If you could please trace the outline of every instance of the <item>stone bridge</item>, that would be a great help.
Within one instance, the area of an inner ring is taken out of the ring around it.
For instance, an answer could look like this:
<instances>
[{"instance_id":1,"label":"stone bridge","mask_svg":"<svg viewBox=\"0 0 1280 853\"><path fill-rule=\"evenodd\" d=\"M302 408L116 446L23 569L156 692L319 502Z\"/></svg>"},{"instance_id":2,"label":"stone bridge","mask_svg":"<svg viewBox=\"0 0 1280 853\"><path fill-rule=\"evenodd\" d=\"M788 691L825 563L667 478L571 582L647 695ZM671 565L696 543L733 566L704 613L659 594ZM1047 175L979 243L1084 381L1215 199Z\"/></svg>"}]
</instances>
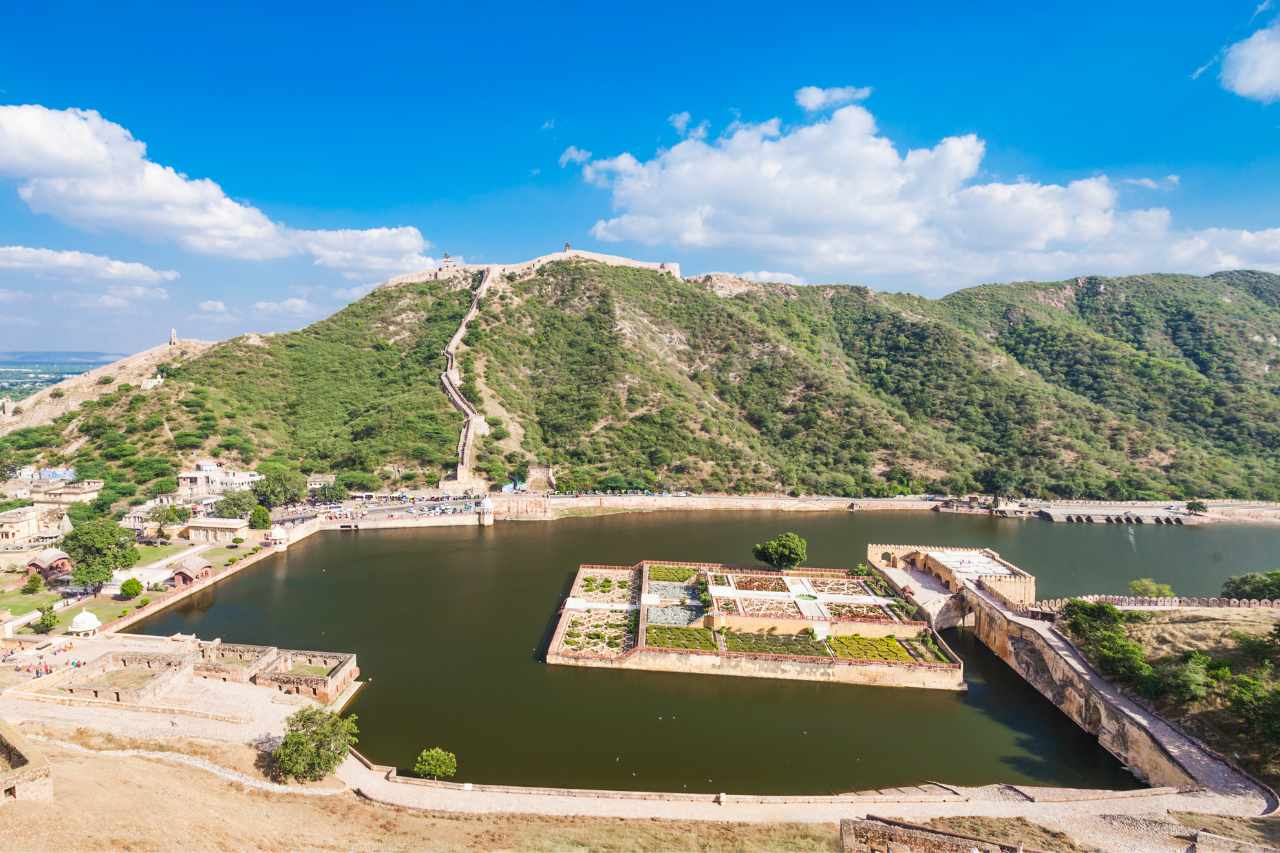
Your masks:
<instances>
[{"instance_id":1,"label":"stone bridge","mask_svg":"<svg viewBox=\"0 0 1280 853\"><path fill-rule=\"evenodd\" d=\"M934 629L963 626L972 629L977 638L1140 778L1155 786L1204 787L1217 793L1253 799L1260 813L1271 814L1280 806L1276 794L1174 724L1138 704L1101 676L1054 624L1035 611L1035 578L989 550L919 546L869 545L866 562L880 569L903 594L923 608Z\"/></svg>"}]
</instances>

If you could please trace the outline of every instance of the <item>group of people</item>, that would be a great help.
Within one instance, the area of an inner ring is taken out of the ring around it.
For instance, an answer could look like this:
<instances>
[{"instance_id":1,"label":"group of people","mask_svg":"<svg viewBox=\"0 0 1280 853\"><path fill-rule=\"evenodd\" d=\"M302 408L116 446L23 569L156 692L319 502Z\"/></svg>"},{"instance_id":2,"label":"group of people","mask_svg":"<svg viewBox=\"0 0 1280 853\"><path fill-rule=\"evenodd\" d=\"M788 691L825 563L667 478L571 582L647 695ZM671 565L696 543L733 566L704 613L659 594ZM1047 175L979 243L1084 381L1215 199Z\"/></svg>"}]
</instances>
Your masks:
<instances>
[{"instance_id":1,"label":"group of people","mask_svg":"<svg viewBox=\"0 0 1280 853\"><path fill-rule=\"evenodd\" d=\"M45 658L51 656L55 658L67 653L74 647L74 643L69 643L53 650L46 655L42 655L35 661L27 661L17 660L14 664L14 672L30 674L34 679L50 675L55 671L56 666ZM77 668L84 666L86 662L75 657L56 667L60 669L64 667ZM12 650L0 659L1 663L6 665L20 656L18 650Z\"/></svg>"}]
</instances>

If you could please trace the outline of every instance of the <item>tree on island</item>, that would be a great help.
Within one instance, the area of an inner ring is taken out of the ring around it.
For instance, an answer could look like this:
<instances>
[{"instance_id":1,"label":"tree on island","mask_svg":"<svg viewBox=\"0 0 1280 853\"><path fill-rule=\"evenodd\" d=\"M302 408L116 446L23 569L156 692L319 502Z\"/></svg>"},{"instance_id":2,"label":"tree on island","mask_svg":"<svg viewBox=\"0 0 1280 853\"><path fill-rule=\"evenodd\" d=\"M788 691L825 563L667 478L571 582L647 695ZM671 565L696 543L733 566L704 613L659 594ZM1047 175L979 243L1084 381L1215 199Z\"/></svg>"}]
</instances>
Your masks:
<instances>
[{"instance_id":1,"label":"tree on island","mask_svg":"<svg viewBox=\"0 0 1280 853\"><path fill-rule=\"evenodd\" d=\"M127 600L135 598L143 592L143 587L140 581L135 578L127 578L121 585L120 591L122 596Z\"/></svg>"},{"instance_id":2,"label":"tree on island","mask_svg":"<svg viewBox=\"0 0 1280 853\"><path fill-rule=\"evenodd\" d=\"M1194 514L1204 514L1208 512L1208 506L1204 501L1196 499L1187 502L1186 507L1187 511Z\"/></svg>"},{"instance_id":3,"label":"tree on island","mask_svg":"<svg viewBox=\"0 0 1280 853\"><path fill-rule=\"evenodd\" d=\"M433 747L421 751L417 757L413 770L418 777L434 779L451 778L456 774L457 766L456 756L452 753L438 747Z\"/></svg>"},{"instance_id":4,"label":"tree on island","mask_svg":"<svg viewBox=\"0 0 1280 853\"><path fill-rule=\"evenodd\" d=\"M792 569L807 559L807 541L794 532L786 532L753 547L753 554L755 558L777 569Z\"/></svg>"},{"instance_id":5,"label":"tree on island","mask_svg":"<svg viewBox=\"0 0 1280 853\"><path fill-rule=\"evenodd\" d=\"M263 505L255 505L252 510L249 517L250 525L251 529L260 530L268 529L271 525L271 520L269 511Z\"/></svg>"},{"instance_id":6,"label":"tree on island","mask_svg":"<svg viewBox=\"0 0 1280 853\"><path fill-rule=\"evenodd\" d=\"M132 566L140 559L139 551L135 546L132 532L119 526L115 521L108 518L83 522L64 537L61 547L74 561L73 581L79 586L98 588L110 580L113 571Z\"/></svg>"},{"instance_id":7,"label":"tree on island","mask_svg":"<svg viewBox=\"0 0 1280 853\"><path fill-rule=\"evenodd\" d=\"M1169 598L1174 596L1174 591L1171 585L1157 582L1151 578L1140 578L1129 582L1128 588L1131 595L1141 597Z\"/></svg>"},{"instance_id":8,"label":"tree on island","mask_svg":"<svg viewBox=\"0 0 1280 853\"><path fill-rule=\"evenodd\" d=\"M355 715L345 717L314 706L297 711L286 720L287 731L282 741L272 753L273 770L278 779L292 778L302 781L315 781L323 778L333 771L345 757L349 748L358 742L358 729Z\"/></svg>"}]
</instances>

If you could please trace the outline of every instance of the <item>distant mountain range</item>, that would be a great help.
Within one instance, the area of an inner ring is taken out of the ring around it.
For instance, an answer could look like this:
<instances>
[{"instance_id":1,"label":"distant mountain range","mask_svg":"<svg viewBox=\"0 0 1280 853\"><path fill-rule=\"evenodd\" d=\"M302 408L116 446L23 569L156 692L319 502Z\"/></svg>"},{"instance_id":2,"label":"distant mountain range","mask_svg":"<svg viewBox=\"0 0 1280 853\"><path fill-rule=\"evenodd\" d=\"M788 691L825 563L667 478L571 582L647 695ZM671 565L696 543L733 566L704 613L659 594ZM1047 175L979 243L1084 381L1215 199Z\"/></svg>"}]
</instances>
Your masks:
<instances>
[{"instance_id":1,"label":"distant mountain range","mask_svg":"<svg viewBox=\"0 0 1280 853\"><path fill-rule=\"evenodd\" d=\"M1196 276L1163 274L980 286L932 299L853 286L761 284L721 275L682 279L665 272L572 259L500 277L489 290L458 354L463 391L494 427L478 444L477 468L498 484L536 464L552 464L560 488L677 488L703 491L816 493L854 496L943 491L1118 499L1280 498L1280 276L1247 270ZM477 277L469 275L380 288L332 316L294 333L234 338L165 368L165 385L145 393L103 386L101 401L45 427L0 438L0 451L27 457L74 446L73 464L107 480L113 500L162 489L155 472L176 467L179 454L216 454L229 463L339 472L352 485L428 485L453 467L462 420L441 390L442 352L466 311Z\"/></svg>"}]
</instances>

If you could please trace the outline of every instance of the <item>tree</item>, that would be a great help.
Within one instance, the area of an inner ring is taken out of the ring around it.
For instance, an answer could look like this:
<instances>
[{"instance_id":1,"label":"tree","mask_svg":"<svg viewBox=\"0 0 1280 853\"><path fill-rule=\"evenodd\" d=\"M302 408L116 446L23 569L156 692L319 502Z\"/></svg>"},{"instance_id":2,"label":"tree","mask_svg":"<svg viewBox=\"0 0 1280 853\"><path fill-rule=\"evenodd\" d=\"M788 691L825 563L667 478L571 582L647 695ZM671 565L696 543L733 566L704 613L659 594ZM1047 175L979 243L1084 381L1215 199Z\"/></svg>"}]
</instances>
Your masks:
<instances>
[{"instance_id":1,"label":"tree","mask_svg":"<svg viewBox=\"0 0 1280 853\"><path fill-rule=\"evenodd\" d=\"M134 565L140 558L132 532L119 526L112 519L98 519L80 524L64 537L62 548L72 559L75 564L73 579L80 586L99 587L109 580L113 571Z\"/></svg>"},{"instance_id":2,"label":"tree","mask_svg":"<svg viewBox=\"0 0 1280 853\"><path fill-rule=\"evenodd\" d=\"M298 472L276 468L272 468L264 473L264 478L253 484L253 492L259 503L268 508L272 508L298 502L306 497L306 478Z\"/></svg>"},{"instance_id":3,"label":"tree","mask_svg":"<svg viewBox=\"0 0 1280 853\"><path fill-rule=\"evenodd\" d=\"M263 505L255 505L251 511L249 519L251 528L257 530L268 529L271 525L271 520L269 511Z\"/></svg>"},{"instance_id":4,"label":"tree","mask_svg":"<svg viewBox=\"0 0 1280 853\"><path fill-rule=\"evenodd\" d=\"M148 519L159 526L159 534L163 539L165 536L165 526L172 524L182 524L189 520L192 514L190 508L171 505L153 507L148 514Z\"/></svg>"},{"instance_id":5,"label":"tree","mask_svg":"<svg viewBox=\"0 0 1280 853\"><path fill-rule=\"evenodd\" d=\"M135 578L128 578L122 583L120 588L122 596L127 600L135 598L143 592L143 587L141 582Z\"/></svg>"},{"instance_id":6,"label":"tree","mask_svg":"<svg viewBox=\"0 0 1280 853\"><path fill-rule=\"evenodd\" d=\"M41 576L38 572L31 572L21 590L22 594L30 595L39 592L43 586L43 580Z\"/></svg>"},{"instance_id":7,"label":"tree","mask_svg":"<svg viewBox=\"0 0 1280 853\"><path fill-rule=\"evenodd\" d=\"M1208 507L1206 503L1198 499L1194 500L1188 501L1186 505L1186 510L1191 513L1198 514L1203 514L1208 512Z\"/></svg>"},{"instance_id":8,"label":"tree","mask_svg":"<svg viewBox=\"0 0 1280 853\"><path fill-rule=\"evenodd\" d=\"M341 484L336 482L331 484L325 484L321 486L314 492L313 497L317 502L326 503L335 503L343 501L347 499L349 495L348 490Z\"/></svg>"},{"instance_id":9,"label":"tree","mask_svg":"<svg viewBox=\"0 0 1280 853\"><path fill-rule=\"evenodd\" d=\"M1174 591L1171 585L1156 582L1153 578L1140 578L1129 582L1128 588L1131 595L1142 597L1166 598L1174 596Z\"/></svg>"},{"instance_id":10,"label":"tree","mask_svg":"<svg viewBox=\"0 0 1280 853\"><path fill-rule=\"evenodd\" d=\"M456 756L452 753L438 747L433 747L421 751L417 757L413 770L416 775L423 778L439 779L452 777L456 774L457 766Z\"/></svg>"},{"instance_id":11,"label":"tree","mask_svg":"<svg viewBox=\"0 0 1280 853\"><path fill-rule=\"evenodd\" d=\"M257 498L251 490L227 492L214 506L213 516L220 518L247 518L258 504Z\"/></svg>"},{"instance_id":12,"label":"tree","mask_svg":"<svg viewBox=\"0 0 1280 853\"><path fill-rule=\"evenodd\" d=\"M51 603L40 609L40 616L36 622L32 623L32 629L35 633L42 634L47 634L57 626L58 618L52 603Z\"/></svg>"},{"instance_id":13,"label":"tree","mask_svg":"<svg viewBox=\"0 0 1280 853\"><path fill-rule=\"evenodd\" d=\"M777 569L789 569L797 566L807 559L807 541L794 532L785 532L763 543L756 544L753 548L753 554L756 559L769 564Z\"/></svg>"},{"instance_id":14,"label":"tree","mask_svg":"<svg viewBox=\"0 0 1280 853\"><path fill-rule=\"evenodd\" d=\"M995 506L999 506L1001 498L1007 496L1012 490L1017 481L1015 473L1006 465L997 465L984 468L976 473L976 480L985 493L991 495Z\"/></svg>"},{"instance_id":15,"label":"tree","mask_svg":"<svg viewBox=\"0 0 1280 853\"><path fill-rule=\"evenodd\" d=\"M1228 598L1247 599L1280 599L1280 570L1275 570L1264 573L1257 572L1231 577L1224 582L1221 595Z\"/></svg>"},{"instance_id":16,"label":"tree","mask_svg":"<svg viewBox=\"0 0 1280 853\"><path fill-rule=\"evenodd\" d=\"M349 748L358 742L358 729L355 715L346 717L315 707L309 707L298 711L288 718L286 735L272 754L275 774L282 779L290 777L304 781L319 780L332 772L345 757Z\"/></svg>"}]
</instances>

